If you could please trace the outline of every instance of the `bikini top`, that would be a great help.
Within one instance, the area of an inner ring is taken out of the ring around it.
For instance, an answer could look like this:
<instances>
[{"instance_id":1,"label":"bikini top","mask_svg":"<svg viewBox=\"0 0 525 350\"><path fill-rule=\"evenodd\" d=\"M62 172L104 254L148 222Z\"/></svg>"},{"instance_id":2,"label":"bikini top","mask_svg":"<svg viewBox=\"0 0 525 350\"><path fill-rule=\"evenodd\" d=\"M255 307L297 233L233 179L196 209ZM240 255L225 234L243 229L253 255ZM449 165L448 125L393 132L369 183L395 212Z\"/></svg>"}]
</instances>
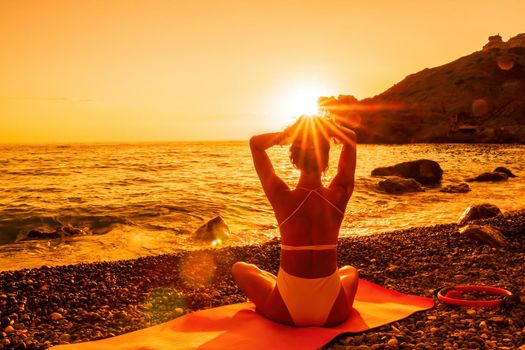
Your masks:
<instances>
[{"instance_id":1,"label":"bikini top","mask_svg":"<svg viewBox=\"0 0 525 350\"><path fill-rule=\"evenodd\" d=\"M344 216L344 212L320 193L319 190L323 187L319 187L314 189L310 189L302 187L298 187L298 189L306 190L308 193L303 200L295 210L284 220L279 224L279 228L292 217L303 205L313 192L315 193L323 199L334 208L342 215ZM338 244L311 245L297 246L287 245L281 244L281 250L323 250L336 249Z\"/></svg>"}]
</instances>

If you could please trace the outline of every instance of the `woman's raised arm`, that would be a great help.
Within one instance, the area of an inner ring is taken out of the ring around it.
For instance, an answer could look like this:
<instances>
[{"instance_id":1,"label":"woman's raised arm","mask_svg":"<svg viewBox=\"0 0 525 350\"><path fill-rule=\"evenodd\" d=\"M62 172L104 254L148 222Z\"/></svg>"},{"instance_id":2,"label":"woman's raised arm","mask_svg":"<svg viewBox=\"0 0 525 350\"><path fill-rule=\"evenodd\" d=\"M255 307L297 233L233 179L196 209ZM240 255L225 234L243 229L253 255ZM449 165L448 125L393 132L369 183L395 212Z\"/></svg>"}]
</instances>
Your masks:
<instances>
[{"instance_id":1,"label":"woman's raised arm","mask_svg":"<svg viewBox=\"0 0 525 350\"><path fill-rule=\"evenodd\" d=\"M334 123L330 123L334 126L330 128L332 136L339 140L343 145L338 164L338 172L328 187L333 188L341 188L350 199L353 192L355 178L356 158L356 136L355 132L345 127L337 125Z\"/></svg>"},{"instance_id":2,"label":"woman's raised arm","mask_svg":"<svg viewBox=\"0 0 525 350\"><path fill-rule=\"evenodd\" d=\"M279 190L289 190L289 188L283 180L276 175L271 161L266 152L267 149L278 144L283 144L289 135L283 132L278 132L276 133L270 133L253 136L250 140L250 147L255 168L262 185L264 191L269 200L271 201L275 193Z\"/></svg>"}]
</instances>

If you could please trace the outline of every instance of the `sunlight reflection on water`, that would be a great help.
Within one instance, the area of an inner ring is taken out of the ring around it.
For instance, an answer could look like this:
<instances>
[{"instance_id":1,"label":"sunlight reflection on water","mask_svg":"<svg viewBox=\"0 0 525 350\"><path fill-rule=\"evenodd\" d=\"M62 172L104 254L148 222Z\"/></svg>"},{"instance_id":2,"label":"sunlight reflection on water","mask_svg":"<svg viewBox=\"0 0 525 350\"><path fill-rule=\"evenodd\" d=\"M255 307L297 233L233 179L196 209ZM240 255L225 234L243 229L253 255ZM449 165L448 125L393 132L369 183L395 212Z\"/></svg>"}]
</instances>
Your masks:
<instances>
[{"instance_id":1,"label":"sunlight reflection on water","mask_svg":"<svg viewBox=\"0 0 525 350\"><path fill-rule=\"evenodd\" d=\"M103 234L45 241L25 241L0 245L0 270L33 266L131 258L144 255L167 253L177 250L210 247L210 242L198 242L190 235L203 223L218 215L222 216L232 231L231 239L221 245L257 243L278 236L275 219L254 171L247 142L194 142L184 143L111 145L72 145L65 148L54 145L30 146L0 146L0 164L4 164L4 171L0 175L0 244L14 241L17 236L32 229L53 229L57 226L68 224ZM489 201L505 211L525 208L525 184L523 163L524 145L415 144L411 145L359 145L355 192L348 206L340 234L370 234L415 226L454 222L469 204ZM472 192L464 194L448 194L439 192L439 188L398 196L381 193L376 186L379 179L369 175L374 168L421 158L436 160L444 170L443 185L461 182L466 178L502 166L512 169L519 177L500 183L471 183ZM269 151L277 173L292 187L300 174L289 164L287 147L275 147ZM326 185L335 174L339 145L331 150L330 167L324 179Z\"/></svg>"}]
</instances>

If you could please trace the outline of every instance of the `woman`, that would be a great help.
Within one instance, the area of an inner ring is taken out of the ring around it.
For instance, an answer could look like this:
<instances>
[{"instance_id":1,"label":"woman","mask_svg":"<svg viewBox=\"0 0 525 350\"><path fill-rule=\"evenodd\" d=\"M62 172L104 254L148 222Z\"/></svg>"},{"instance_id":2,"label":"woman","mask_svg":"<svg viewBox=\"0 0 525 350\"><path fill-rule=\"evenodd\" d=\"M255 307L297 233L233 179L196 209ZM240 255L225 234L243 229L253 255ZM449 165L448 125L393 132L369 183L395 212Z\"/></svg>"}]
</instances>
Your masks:
<instances>
[{"instance_id":1,"label":"woman","mask_svg":"<svg viewBox=\"0 0 525 350\"><path fill-rule=\"evenodd\" d=\"M337 244L339 231L344 215L344 211L353 191L356 159L356 137L354 132L320 117L309 118L303 117L283 132L265 134L252 137L250 143L254 165L265 193L274 210L281 234L281 245L280 268L277 276L248 263L238 262L233 265L232 274L239 287L256 306L256 310L267 318L284 324L298 326L334 326L348 319L357 288L358 274L355 268L348 266L337 269ZM292 142L290 148L290 160L301 172L297 187L291 190L277 175L265 150L277 144L284 144L287 140ZM329 140L333 137L343 144L338 166L338 172L326 189L322 184L321 175L328 168Z\"/></svg>"}]
</instances>

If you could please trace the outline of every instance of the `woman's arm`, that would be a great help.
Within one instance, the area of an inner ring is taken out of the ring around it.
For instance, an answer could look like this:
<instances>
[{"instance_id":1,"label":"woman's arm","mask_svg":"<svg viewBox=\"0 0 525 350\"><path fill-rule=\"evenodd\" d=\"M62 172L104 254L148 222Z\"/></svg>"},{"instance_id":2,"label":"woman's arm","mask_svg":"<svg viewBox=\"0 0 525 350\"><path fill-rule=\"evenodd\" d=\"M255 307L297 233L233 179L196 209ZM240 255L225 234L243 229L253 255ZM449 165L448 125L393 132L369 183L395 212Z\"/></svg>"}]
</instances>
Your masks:
<instances>
[{"instance_id":1,"label":"woman's arm","mask_svg":"<svg viewBox=\"0 0 525 350\"><path fill-rule=\"evenodd\" d=\"M262 185L264 191L269 200L271 201L275 193L279 190L289 190L289 188L283 180L276 175L271 161L266 152L266 149L278 144L282 144L287 139L288 135L283 132L279 132L275 133L270 133L254 136L250 140L250 147L255 168Z\"/></svg>"},{"instance_id":2,"label":"woman's arm","mask_svg":"<svg viewBox=\"0 0 525 350\"><path fill-rule=\"evenodd\" d=\"M337 125L334 123L330 123L331 125L329 133L343 144L342 150L340 156L338 166L338 172L329 186L329 188L338 188L344 190L349 199L353 192L355 178L356 158L356 133L345 127Z\"/></svg>"}]
</instances>

